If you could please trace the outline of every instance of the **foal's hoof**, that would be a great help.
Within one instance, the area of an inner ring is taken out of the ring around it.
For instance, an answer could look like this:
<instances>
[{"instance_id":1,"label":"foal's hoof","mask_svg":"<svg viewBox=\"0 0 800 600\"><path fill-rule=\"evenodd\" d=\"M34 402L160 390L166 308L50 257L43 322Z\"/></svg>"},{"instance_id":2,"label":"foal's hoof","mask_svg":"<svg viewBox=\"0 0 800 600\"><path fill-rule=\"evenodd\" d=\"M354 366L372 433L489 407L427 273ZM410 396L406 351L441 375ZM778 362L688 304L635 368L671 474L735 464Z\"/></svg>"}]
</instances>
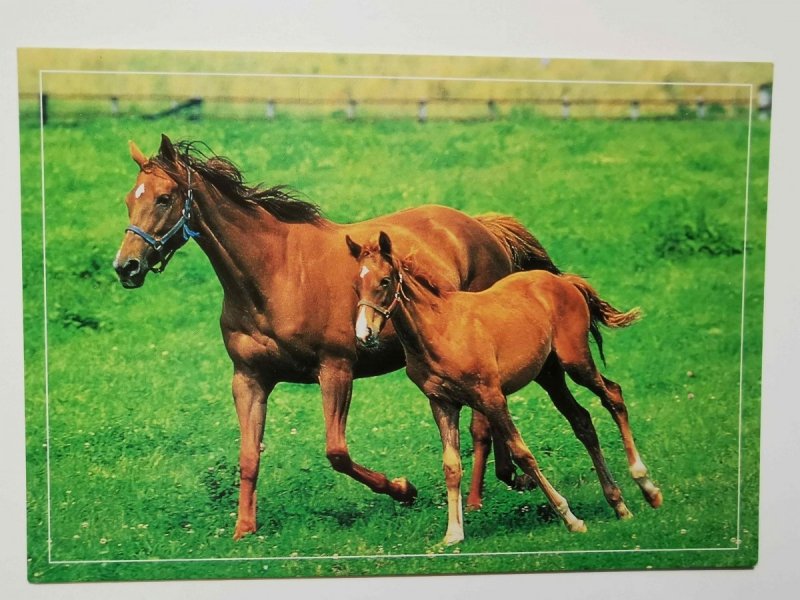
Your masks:
<instances>
[{"instance_id":1,"label":"foal's hoof","mask_svg":"<svg viewBox=\"0 0 800 600\"><path fill-rule=\"evenodd\" d=\"M442 544L446 546L451 546L459 543L464 540L464 535L463 531L451 533L449 531L444 538Z\"/></svg>"},{"instance_id":2,"label":"foal's hoof","mask_svg":"<svg viewBox=\"0 0 800 600\"><path fill-rule=\"evenodd\" d=\"M415 500L417 496L417 491L414 485L409 482L405 477L400 477L392 480L391 482L393 490L390 494L392 498L405 504L412 504Z\"/></svg>"},{"instance_id":3,"label":"foal's hoof","mask_svg":"<svg viewBox=\"0 0 800 600\"><path fill-rule=\"evenodd\" d=\"M652 508L658 508L662 505L663 501L663 496L661 490L658 488L653 488L655 489L648 494L644 494L646 499Z\"/></svg>"},{"instance_id":4,"label":"foal's hoof","mask_svg":"<svg viewBox=\"0 0 800 600\"><path fill-rule=\"evenodd\" d=\"M578 519L572 522L567 525L568 530L573 533L587 533L587 528L583 520Z\"/></svg>"},{"instance_id":5,"label":"foal's hoof","mask_svg":"<svg viewBox=\"0 0 800 600\"><path fill-rule=\"evenodd\" d=\"M614 509L616 513L617 518L621 520L628 520L632 519L634 515L627 507L624 502L620 502Z\"/></svg>"}]
</instances>

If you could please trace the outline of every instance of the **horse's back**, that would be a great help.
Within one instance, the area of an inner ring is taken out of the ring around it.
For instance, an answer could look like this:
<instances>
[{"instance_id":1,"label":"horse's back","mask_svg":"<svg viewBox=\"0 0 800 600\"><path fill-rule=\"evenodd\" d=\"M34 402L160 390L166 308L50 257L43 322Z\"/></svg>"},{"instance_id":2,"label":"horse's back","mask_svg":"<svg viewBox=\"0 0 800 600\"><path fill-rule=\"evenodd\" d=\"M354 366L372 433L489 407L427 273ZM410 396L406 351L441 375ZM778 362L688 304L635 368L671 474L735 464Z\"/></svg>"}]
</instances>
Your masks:
<instances>
[{"instance_id":1,"label":"horse's back","mask_svg":"<svg viewBox=\"0 0 800 600\"><path fill-rule=\"evenodd\" d=\"M513 268L509 252L495 235L476 219L456 209L439 205L423 205L344 226L350 236L358 241L374 240L380 230L390 234L396 252L400 255L412 254L423 263L426 271L434 274L456 289L482 290L486 288L502 277L510 273Z\"/></svg>"}]
</instances>

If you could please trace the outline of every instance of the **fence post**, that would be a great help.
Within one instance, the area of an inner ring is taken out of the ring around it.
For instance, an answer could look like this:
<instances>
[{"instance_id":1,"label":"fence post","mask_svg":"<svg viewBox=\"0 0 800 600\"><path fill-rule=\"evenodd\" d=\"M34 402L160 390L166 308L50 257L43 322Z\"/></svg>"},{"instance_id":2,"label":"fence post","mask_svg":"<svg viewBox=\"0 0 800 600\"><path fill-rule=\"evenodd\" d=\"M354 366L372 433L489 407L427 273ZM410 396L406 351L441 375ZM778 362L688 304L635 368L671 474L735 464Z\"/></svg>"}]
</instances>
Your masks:
<instances>
[{"instance_id":1,"label":"fence post","mask_svg":"<svg viewBox=\"0 0 800 600\"><path fill-rule=\"evenodd\" d=\"M488 111L490 120L495 120L498 116L498 109L497 104L494 99L490 99L487 104Z\"/></svg>"},{"instance_id":2,"label":"fence post","mask_svg":"<svg viewBox=\"0 0 800 600\"><path fill-rule=\"evenodd\" d=\"M567 97L562 97L562 109L561 114L563 119L570 119L570 102Z\"/></svg>"},{"instance_id":3,"label":"fence post","mask_svg":"<svg viewBox=\"0 0 800 600\"><path fill-rule=\"evenodd\" d=\"M631 120L638 120L640 113L640 102L637 100L632 100L630 107L630 116Z\"/></svg>"},{"instance_id":4,"label":"fence post","mask_svg":"<svg viewBox=\"0 0 800 600\"><path fill-rule=\"evenodd\" d=\"M423 99L418 102L418 122L425 123L427 120L428 113L427 108L427 101Z\"/></svg>"},{"instance_id":5,"label":"fence post","mask_svg":"<svg viewBox=\"0 0 800 600\"><path fill-rule=\"evenodd\" d=\"M268 99L266 106L266 118L271 121L275 119L276 113L276 102L272 99Z\"/></svg>"},{"instance_id":6,"label":"fence post","mask_svg":"<svg viewBox=\"0 0 800 600\"><path fill-rule=\"evenodd\" d=\"M40 99L40 107L42 123L44 125L46 125L48 121L48 112L49 96L46 94L41 94Z\"/></svg>"},{"instance_id":7,"label":"fence post","mask_svg":"<svg viewBox=\"0 0 800 600\"><path fill-rule=\"evenodd\" d=\"M187 105L188 111L188 120L201 120L202 114L203 98L199 97L194 97L190 99Z\"/></svg>"},{"instance_id":8,"label":"fence post","mask_svg":"<svg viewBox=\"0 0 800 600\"><path fill-rule=\"evenodd\" d=\"M357 102L353 98L348 101L347 109L346 110L347 120L352 121L356 118L356 108Z\"/></svg>"},{"instance_id":9,"label":"fence post","mask_svg":"<svg viewBox=\"0 0 800 600\"><path fill-rule=\"evenodd\" d=\"M110 105L111 115L115 117L119 115L119 98L115 96L110 97Z\"/></svg>"},{"instance_id":10,"label":"fence post","mask_svg":"<svg viewBox=\"0 0 800 600\"><path fill-rule=\"evenodd\" d=\"M771 115L772 93L772 83L765 83L760 86L758 90L758 96L759 120L767 120Z\"/></svg>"},{"instance_id":11,"label":"fence post","mask_svg":"<svg viewBox=\"0 0 800 600\"><path fill-rule=\"evenodd\" d=\"M700 119L705 119L707 112L707 107L703 97L698 97L696 103L696 107L697 117Z\"/></svg>"}]
</instances>

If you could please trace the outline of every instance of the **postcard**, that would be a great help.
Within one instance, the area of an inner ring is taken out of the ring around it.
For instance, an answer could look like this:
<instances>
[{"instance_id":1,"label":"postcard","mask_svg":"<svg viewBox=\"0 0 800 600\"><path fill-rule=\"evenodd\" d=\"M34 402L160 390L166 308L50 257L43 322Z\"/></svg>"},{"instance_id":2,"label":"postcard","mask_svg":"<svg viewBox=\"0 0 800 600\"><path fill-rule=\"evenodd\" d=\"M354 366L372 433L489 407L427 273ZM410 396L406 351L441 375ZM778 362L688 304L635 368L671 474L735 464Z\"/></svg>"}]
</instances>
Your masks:
<instances>
[{"instance_id":1,"label":"postcard","mask_svg":"<svg viewBox=\"0 0 800 600\"><path fill-rule=\"evenodd\" d=\"M758 521L762 319L772 76L771 64L366 55L31 49L19 50L29 581L48 582L416 575L751 567L758 561Z\"/></svg>"}]
</instances>

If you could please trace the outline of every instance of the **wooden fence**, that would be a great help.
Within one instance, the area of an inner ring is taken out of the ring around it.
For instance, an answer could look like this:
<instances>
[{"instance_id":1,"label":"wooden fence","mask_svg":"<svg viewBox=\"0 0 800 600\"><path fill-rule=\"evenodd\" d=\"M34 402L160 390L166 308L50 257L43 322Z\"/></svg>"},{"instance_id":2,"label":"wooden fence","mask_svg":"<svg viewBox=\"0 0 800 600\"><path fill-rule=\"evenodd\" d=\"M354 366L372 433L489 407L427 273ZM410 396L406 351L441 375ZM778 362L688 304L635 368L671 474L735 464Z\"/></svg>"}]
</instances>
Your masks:
<instances>
[{"instance_id":1,"label":"wooden fence","mask_svg":"<svg viewBox=\"0 0 800 600\"><path fill-rule=\"evenodd\" d=\"M704 119L740 113L750 109L750 99L712 98L695 97L691 99L585 98L476 98L472 97L422 98L415 100L404 98L349 98L345 100L328 98L286 97L264 99L218 96L212 98L192 97L178 99L167 95L125 96L50 94L20 96L21 106L26 102L37 107L41 122L45 124L58 117L60 111L53 109L54 101L68 114L77 114L83 117L104 115L117 116L136 116L148 119L155 119L172 115L181 115L193 121L216 114L205 109L209 105L262 107L257 110L250 110L247 114L270 121L275 120L282 112L293 107L324 107L350 121L355 120L371 108L391 109L393 117L415 118L422 123L430 120L430 107L470 107L470 114L489 119L498 119L509 107L526 106L563 119L576 118L576 109L592 108L592 116L610 116L635 120L652 116ZM753 107L761 120L770 119L772 106L772 84L760 85ZM448 118L458 118L458 114L449 115L446 109L438 114L448 114Z\"/></svg>"}]
</instances>

